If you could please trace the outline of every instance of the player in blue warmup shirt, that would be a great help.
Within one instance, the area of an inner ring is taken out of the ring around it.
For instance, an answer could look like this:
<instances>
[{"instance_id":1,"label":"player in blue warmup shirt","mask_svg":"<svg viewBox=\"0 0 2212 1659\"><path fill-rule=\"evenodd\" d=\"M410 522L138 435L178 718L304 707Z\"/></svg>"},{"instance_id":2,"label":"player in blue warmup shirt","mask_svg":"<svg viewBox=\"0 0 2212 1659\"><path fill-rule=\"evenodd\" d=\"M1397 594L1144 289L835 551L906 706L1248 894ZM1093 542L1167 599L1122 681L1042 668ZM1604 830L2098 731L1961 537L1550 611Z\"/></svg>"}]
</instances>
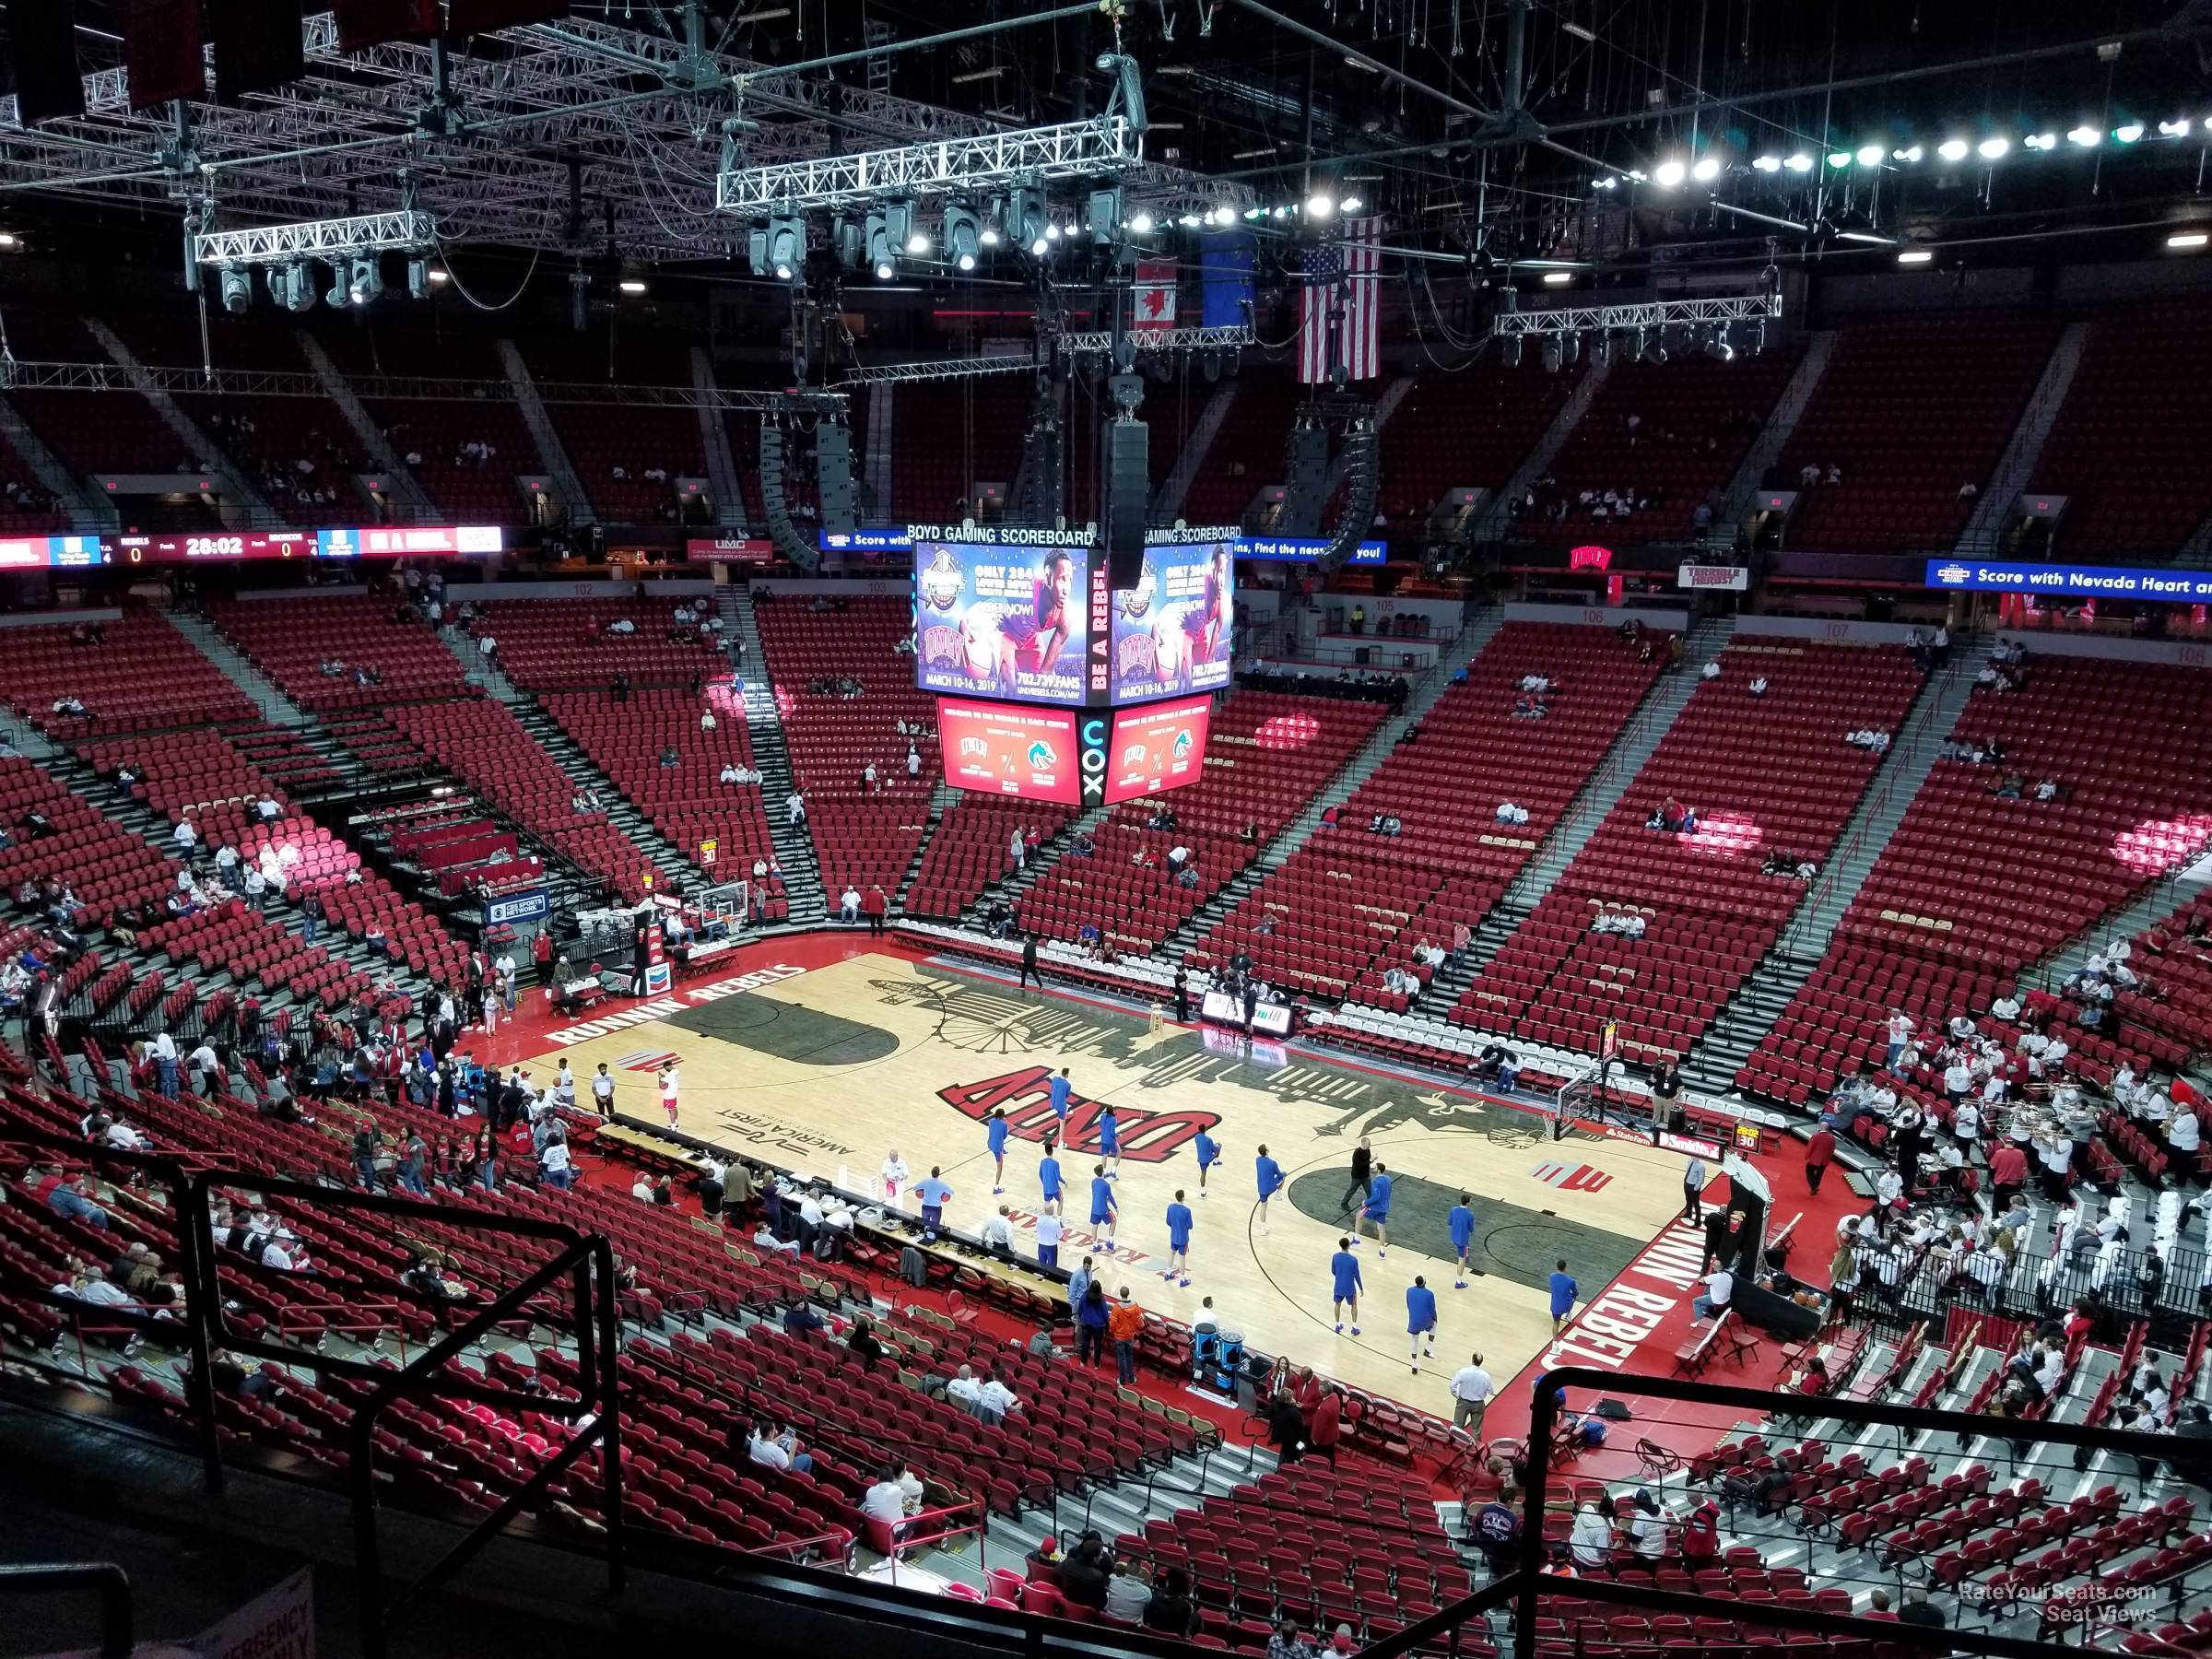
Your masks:
<instances>
[{"instance_id":1,"label":"player in blue warmup shirt","mask_svg":"<svg viewBox=\"0 0 2212 1659\"><path fill-rule=\"evenodd\" d=\"M943 1209L954 1191L942 1178L940 1168L933 1166L928 1176L916 1185L915 1192L920 1203L922 1218L925 1237L933 1237L941 1229Z\"/></svg>"},{"instance_id":2,"label":"player in blue warmup shirt","mask_svg":"<svg viewBox=\"0 0 2212 1659\"><path fill-rule=\"evenodd\" d=\"M1072 1086L1067 1068L1064 1067L1051 1079L1048 1088L1049 1103L1063 1132L1069 1113Z\"/></svg>"},{"instance_id":3,"label":"player in blue warmup shirt","mask_svg":"<svg viewBox=\"0 0 2212 1659\"><path fill-rule=\"evenodd\" d=\"M1118 1209L1112 1184L1102 1164L1094 1165L1094 1173L1091 1182L1091 1204L1089 1222L1094 1230L1103 1225L1104 1232L1097 1236L1097 1241L1103 1249L1112 1250Z\"/></svg>"},{"instance_id":4,"label":"player in blue warmup shirt","mask_svg":"<svg viewBox=\"0 0 2212 1659\"><path fill-rule=\"evenodd\" d=\"M1406 1293L1406 1300L1413 1374L1419 1375L1418 1359L1423 1357L1433 1357L1433 1337L1438 1319L1435 1293L1428 1288L1424 1277L1418 1276Z\"/></svg>"},{"instance_id":5,"label":"player in blue warmup shirt","mask_svg":"<svg viewBox=\"0 0 2212 1659\"><path fill-rule=\"evenodd\" d=\"M1550 1308L1555 1337L1559 1334L1566 1319L1572 1310L1579 1294L1577 1284L1567 1271L1567 1260L1560 1258L1556 1261L1555 1270L1549 1277Z\"/></svg>"},{"instance_id":6,"label":"player in blue warmup shirt","mask_svg":"<svg viewBox=\"0 0 2212 1659\"><path fill-rule=\"evenodd\" d=\"M1004 1181L1005 1154L1009 1130L1003 1108L995 1108L986 1123L987 1148L994 1162L993 1195L1002 1194L1005 1191Z\"/></svg>"},{"instance_id":7,"label":"player in blue warmup shirt","mask_svg":"<svg viewBox=\"0 0 2212 1659\"><path fill-rule=\"evenodd\" d=\"M1181 1288L1187 1288L1190 1284L1187 1257L1194 1217L1186 1203L1184 1190L1177 1189L1173 1202L1167 1207L1166 1217L1170 1243L1169 1265L1161 1277L1171 1281L1181 1273Z\"/></svg>"},{"instance_id":8,"label":"player in blue warmup shirt","mask_svg":"<svg viewBox=\"0 0 2212 1659\"><path fill-rule=\"evenodd\" d=\"M1047 1213L1059 1214L1062 1190L1061 1167L1054 1154L1055 1144L1047 1139L1039 1166L1039 1177L1042 1191L1043 1204Z\"/></svg>"},{"instance_id":9,"label":"player in blue warmup shirt","mask_svg":"<svg viewBox=\"0 0 2212 1659\"><path fill-rule=\"evenodd\" d=\"M1106 1103L1102 1108L1097 1125L1101 1157L1110 1166L1107 1179L1118 1180L1119 1164L1121 1157L1118 1135L1118 1120L1112 1103Z\"/></svg>"},{"instance_id":10,"label":"player in blue warmup shirt","mask_svg":"<svg viewBox=\"0 0 2212 1659\"><path fill-rule=\"evenodd\" d=\"M1200 1174L1200 1195L1203 1200L1207 1195L1206 1180L1211 1164L1221 1159L1222 1149L1207 1132L1201 1130L1195 1135L1194 1146Z\"/></svg>"},{"instance_id":11,"label":"player in blue warmup shirt","mask_svg":"<svg viewBox=\"0 0 2212 1659\"><path fill-rule=\"evenodd\" d=\"M1387 1223L1393 1191L1393 1182L1384 1165L1378 1161L1374 1165L1366 1204L1361 1212L1361 1220L1373 1225L1379 1243L1378 1258L1387 1257Z\"/></svg>"},{"instance_id":12,"label":"player in blue warmup shirt","mask_svg":"<svg viewBox=\"0 0 2212 1659\"><path fill-rule=\"evenodd\" d=\"M1279 1164L1268 1155L1267 1147L1263 1144L1258 1147L1255 1161L1260 1230L1264 1235L1269 1231L1266 1220L1268 1200L1285 1182Z\"/></svg>"},{"instance_id":13,"label":"player in blue warmup shirt","mask_svg":"<svg viewBox=\"0 0 2212 1659\"><path fill-rule=\"evenodd\" d=\"M1351 1251L1352 1240L1343 1237L1330 1265L1333 1277L1333 1314L1335 1333L1341 1334L1345 1329L1345 1308L1348 1302L1351 1312L1351 1334L1356 1336L1360 1334L1358 1319L1358 1298L1362 1286L1361 1274L1358 1260Z\"/></svg>"},{"instance_id":14,"label":"player in blue warmup shirt","mask_svg":"<svg viewBox=\"0 0 2212 1659\"><path fill-rule=\"evenodd\" d=\"M1467 1262L1473 1237L1475 1220L1468 1194L1462 1194L1456 1206L1448 1214L1449 1233L1455 1253L1457 1264L1454 1288L1466 1288Z\"/></svg>"}]
</instances>

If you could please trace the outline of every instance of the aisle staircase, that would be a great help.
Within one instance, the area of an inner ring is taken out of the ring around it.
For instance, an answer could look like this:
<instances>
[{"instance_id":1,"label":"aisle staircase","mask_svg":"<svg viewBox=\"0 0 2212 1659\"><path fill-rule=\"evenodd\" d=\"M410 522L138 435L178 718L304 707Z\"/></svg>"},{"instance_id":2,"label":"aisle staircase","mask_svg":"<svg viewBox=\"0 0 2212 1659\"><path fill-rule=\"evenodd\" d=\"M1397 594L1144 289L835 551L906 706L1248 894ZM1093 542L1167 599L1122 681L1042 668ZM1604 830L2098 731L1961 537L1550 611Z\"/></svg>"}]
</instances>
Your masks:
<instances>
[{"instance_id":1,"label":"aisle staircase","mask_svg":"<svg viewBox=\"0 0 2212 1659\"><path fill-rule=\"evenodd\" d=\"M2025 491L2080 364L2093 324L2076 321L2065 327L1999 460L1976 501L1957 546L1962 550L1990 547L2011 521L2018 499Z\"/></svg>"},{"instance_id":2,"label":"aisle staircase","mask_svg":"<svg viewBox=\"0 0 2212 1659\"><path fill-rule=\"evenodd\" d=\"M682 851L659 832L648 818L595 764L550 713L535 701L516 701L511 711L520 724L577 785L591 789L606 807L607 818L627 836L643 861L653 865L657 888L679 894L706 881Z\"/></svg>"},{"instance_id":3,"label":"aisle staircase","mask_svg":"<svg viewBox=\"0 0 2212 1659\"><path fill-rule=\"evenodd\" d=\"M501 339L496 343L504 372L513 394L517 412L523 417L541 462L566 507L569 524L586 526L596 522L595 511L562 444L532 376L512 340Z\"/></svg>"},{"instance_id":4,"label":"aisle staircase","mask_svg":"<svg viewBox=\"0 0 2212 1659\"><path fill-rule=\"evenodd\" d=\"M1724 1095L1734 1091L1735 1074L1825 956L1833 933L1932 770L1974 687L1974 677L1989 658L1990 641L1961 649L1928 681L1840 836L1829 862L1774 948L1754 970L1684 1061L1682 1077L1690 1088Z\"/></svg>"},{"instance_id":5,"label":"aisle staircase","mask_svg":"<svg viewBox=\"0 0 2212 1659\"><path fill-rule=\"evenodd\" d=\"M805 826L790 824L784 804L794 786L790 757L766 667L761 638L749 593L742 583L717 587L717 608L727 633L741 641L743 665L738 675L754 767L762 773L761 794L772 848L784 879L792 926L810 926L825 922L830 911L811 837Z\"/></svg>"},{"instance_id":6,"label":"aisle staircase","mask_svg":"<svg viewBox=\"0 0 2212 1659\"><path fill-rule=\"evenodd\" d=\"M1818 330L1809 335L1805 353L1723 495L1714 522L1714 530L1732 540L1737 528L1749 514L1754 498L1788 442L1827 367L1838 337L1834 330Z\"/></svg>"},{"instance_id":7,"label":"aisle staircase","mask_svg":"<svg viewBox=\"0 0 2212 1659\"><path fill-rule=\"evenodd\" d=\"M1585 846L1659 745L1700 683L1700 669L1721 653L1734 633L1734 618L1713 618L1693 624L1686 639L1684 655L1677 670L1661 676L1539 848L1474 932L1468 949L1437 973L1424 1005L1447 1010L1492 959Z\"/></svg>"},{"instance_id":8,"label":"aisle staircase","mask_svg":"<svg viewBox=\"0 0 2212 1659\"><path fill-rule=\"evenodd\" d=\"M339 788L325 792L334 794L359 787L365 775L359 762L317 718L301 708L248 661L203 616L175 609L168 613L170 623L255 705L267 724L291 732L340 779Z\"/></svg>"}]
</instances>

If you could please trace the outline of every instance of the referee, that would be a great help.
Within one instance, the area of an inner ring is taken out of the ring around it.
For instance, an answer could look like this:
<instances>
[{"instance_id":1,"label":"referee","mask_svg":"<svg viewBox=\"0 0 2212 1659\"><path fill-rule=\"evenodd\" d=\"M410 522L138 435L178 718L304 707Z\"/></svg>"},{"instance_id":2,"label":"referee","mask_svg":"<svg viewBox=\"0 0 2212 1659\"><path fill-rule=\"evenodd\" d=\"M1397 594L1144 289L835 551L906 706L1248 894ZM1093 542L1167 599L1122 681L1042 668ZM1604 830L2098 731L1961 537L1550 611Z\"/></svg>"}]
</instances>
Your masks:
<instances>
[{"instance_id":1,"label":"referee","mask_svg":"<svg viewBox=\"0 0 2212 1659\"><path fill-rule=\"evenodd\" d=\"M1355 1205L1365 1202L1370 1190L1372 1159L1371 1141L1367 1136L1362 1136L1351 1157L1349 1182L1340 1200L1340 1224L1351 1218Z\"/></svg>"}]
</instances>

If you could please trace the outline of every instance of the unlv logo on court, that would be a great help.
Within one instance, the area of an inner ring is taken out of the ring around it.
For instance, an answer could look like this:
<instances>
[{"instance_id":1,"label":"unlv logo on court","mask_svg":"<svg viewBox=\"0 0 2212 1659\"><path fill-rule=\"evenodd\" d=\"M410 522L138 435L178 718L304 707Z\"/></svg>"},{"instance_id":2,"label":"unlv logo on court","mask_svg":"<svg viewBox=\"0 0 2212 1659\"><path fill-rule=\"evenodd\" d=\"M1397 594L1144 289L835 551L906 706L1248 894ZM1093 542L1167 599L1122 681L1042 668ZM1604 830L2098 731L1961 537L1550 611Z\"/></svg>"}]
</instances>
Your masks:
<instances>
[{"instance_id":1,"label":"unlv logo on court","mask_svg":"<svg viewBox=\"0 0 2212 1659\"><path fill-rule=\"evenodd\" d=\"M974 1083L950 1086L937 1091L939 1098L977 1122L986 1121L994 1110L1003 1108L1013 1137L1039 1143L1057 1128L1049 1098L1050 1069L1039 1065ZM1117 1105L1118 1138L1124 1159L1148 1163L1163 1162L1199 1133L1215 1128L1222 1120L1215 1113L1192 1111L1155 1111ZM1073 1094L1062 1144L1070 1152L1096 1153L1099 1149L1098 1121L1102 1105L1079 1094Z\"/></svg>"}]
</instances>

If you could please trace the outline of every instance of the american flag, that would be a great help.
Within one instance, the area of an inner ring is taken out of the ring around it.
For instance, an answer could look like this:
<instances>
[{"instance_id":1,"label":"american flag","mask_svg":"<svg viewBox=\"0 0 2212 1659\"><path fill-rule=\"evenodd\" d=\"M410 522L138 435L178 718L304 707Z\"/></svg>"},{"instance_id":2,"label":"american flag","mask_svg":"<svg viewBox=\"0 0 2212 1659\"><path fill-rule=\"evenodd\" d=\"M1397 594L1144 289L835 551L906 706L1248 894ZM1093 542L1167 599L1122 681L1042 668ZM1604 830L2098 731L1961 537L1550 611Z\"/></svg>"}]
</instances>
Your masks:
<instances>
[{"instance_id":1,"label":"american flag","mask_svg":"<svg viewBox=\"0 0 2212 1659\"><path fill-rule=\"evenodd\" d=\"M1329 380L1332 337L1337 342L1336 352L1352 382L1373 378L1379 374L1379 286L1381 218L1372 217L1345 221L1342 241L1324 242L1305 252L1301 265L1300 381L1315 385Z\"/></svg>"}]
</instances>

